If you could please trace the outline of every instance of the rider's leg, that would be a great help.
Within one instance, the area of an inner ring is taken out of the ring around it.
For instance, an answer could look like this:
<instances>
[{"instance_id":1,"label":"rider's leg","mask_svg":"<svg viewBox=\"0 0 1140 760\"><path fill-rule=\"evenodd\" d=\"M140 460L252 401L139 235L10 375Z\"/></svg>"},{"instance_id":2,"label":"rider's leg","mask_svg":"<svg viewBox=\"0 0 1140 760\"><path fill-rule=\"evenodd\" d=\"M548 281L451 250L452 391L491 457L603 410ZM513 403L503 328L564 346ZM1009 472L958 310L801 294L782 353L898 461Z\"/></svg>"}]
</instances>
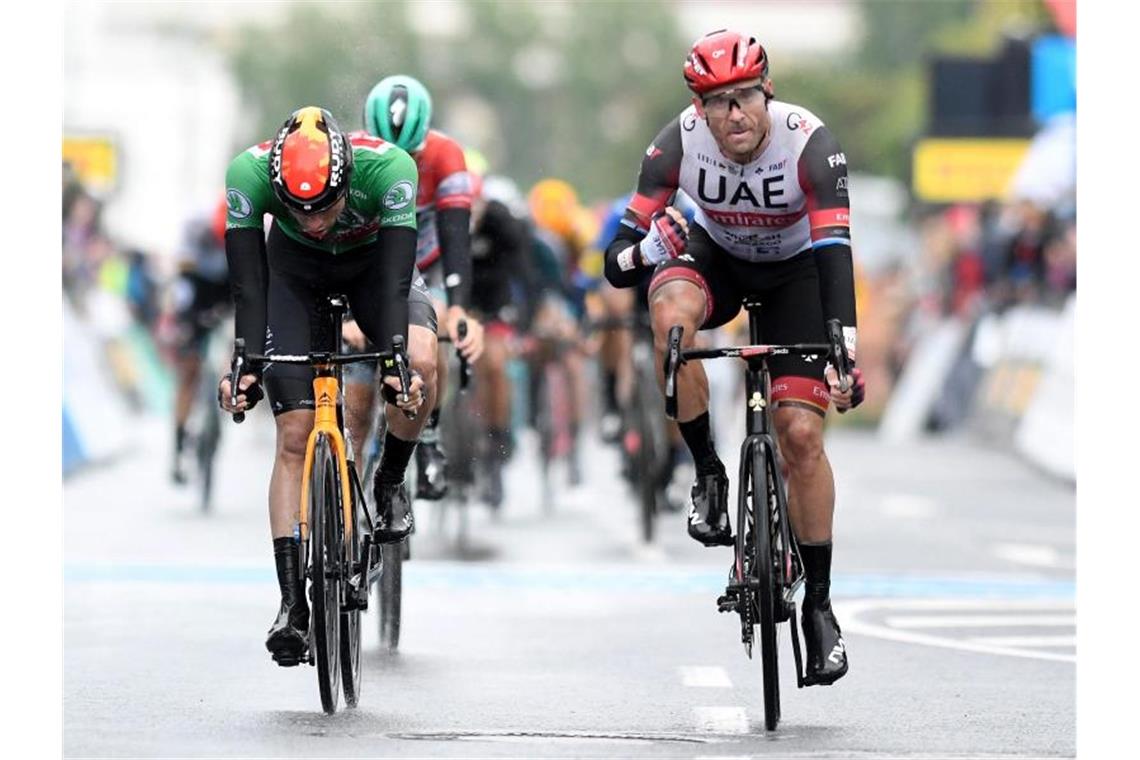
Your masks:
<instances>
[{"instance_id":1,"label":"rider's leg","mask_svg":"<svg viewBox=\"0 0 1140 760\"><path fill-rule=\"evenodd\" d=\"M845 675L848 665L844 642L829 599L835 488L833 473L823 445L824 417L831 401L823 377L823 360L809 361L801 356L784 356L771 359L773 416L780 451L786 465L790 522L797 539L805 576L803 619L805 640L808 645L807 684L828 684ZM784 283L767 293L761 314L761 331L766 342L781 344L802 342L821 343L825 341L817 269L810 255L791 259L781 265Z\"/></svg>"},{"instance_id":2,"label":"rider's leg","mask_svg":"<svg viewBox=\"0 0 1140 760\"><path fill-rule=\"evenodd\" d=\"M378 380L375 376L375 368L369 362L350 366L362 366L368 368L367 373L350 377L347 367L344 376L344 396L345 402L344 411L345 427L353 443L357 473L362 476L365 463L365 449L371 430L372 415L374 407Z\"/></svg>"},{"instance_id":3,"label":"rider's leg","mask_svg":"<svg viewBox=\"0 0 1140 760\"><path fill-rule=\"evenodd\" d=\"M707 546L731 545L731 530L727 508L728 482L724 467L715 450L708 413L708 379L699 361L682 366L677 374L678 419L680 432L697 465L697 478L690 492L689 535ZM706 296L699 284L679 277L672 279L661 278L650 294L650 306L659 386L664 389L664 357L668 348L668 333L675 324L683 327L682 348L692 347L698 330L708 317Z\"/></svg>"},{"instance_id":4,"label":"rider's leg","mask_svg":"<svg viewBox=\"0 0 1140 760\"><path fill-rule=\"evenodd\" d=\"M511 384L507 374L508 346L505 332L497 328L493 322L485 332L485 347L483 355L475 366L477 403L486 422L488 436L492 445L492 452L500 461L506 458L511 419Z\"/></svg>"},{"instance_id":5,"label":"rider's leg","mask_svg":"<svg viewBox=\"0 0 1140 760\"><path fill-rule=\"evenodd\" d=\"M426 327L416 324L409 324L408 354L410 367L424 378L424 403L415 419L410 419L394 405L388 405L385 411L388 428L385 438L384 449L372 486L377 510L377 539L384 543L397 542L414 531L414 518L411 501L404 483L406 470L430 415L421 410L432 409L438 390L438 381L436 365L437 344L434 326Z\"/></svg>"},{"instance_id":6,"label":"rider's leg","mask_svg":"<svg viewBox=\"0 0 1140 760\"><path fill-rule=\"evenodd\" d=\"M186 426L197 391L202 358L198 351L180 351L176 361L177 387L174 408L175 436L172 476L176 483L185 483L185 474L182 468L182 457L186 442Z\"/></svg>"},{"instance_id":7,"label":"rider's leg","mask_svg":"<svg viewBox=\"0 0 1140 760\"><path fill-rule=\"evenodd\" d=\"M787 463L788 474L789 517L797 539L805 573L805 593L803 609L803 625L808 654L806 684L832 684L848 671L847 653L838 623L832 610L829 596L832 549L832 528L835 494L833 472L823 447L823 416L814 410L784 405L776 409L774 417L781 451Z\"/></svg>"},{"instance_id":8,"label":"rider's leg","mask_svg":"<svg viewBox=\"0 0 1140 760\"><path fill-rule=\"evenodd\" d=\"M299 559L293 529L299 522L301 483L307 440L312 428L314 415L312 411L297 409L276 415L276 450L269 491L270 522L281 601L278 615L270 629L266 644L275 661L284 666L297 665L305 649L308 626L309 610L298 565Z\"/></svg>"},{"instance_id":9,"label":"rider's leg","mask_svg":"<svg viewBox=\"0 0 1140 760\"><path fill-rule=\"evenodd\" d=\"M436 500L442 498L447 493L446 472L446 457L439 441L439 420L448 380L447 344L438 343L435 350L434 362L437 380L434 393L429 406L425 403L424 410L431 409L425 415L425 419L416 452L418 474L416 496L428 500ZM436 323L445 332L446 305L442 300L433 299Z\"/></svg>"},{"instance_id":10,"label":"rider's leg","mask_svg":"<svg viewBox=\"0 0 1140 760\"><path fill-rule=\"evenodd\" d=\"M486 439L485 474L483 498L492 507L498 507L503 501L502 467L509 455L511 410L510 399L510 382L506 370L508 356L507 331L500 323L491 323L485 333L485 346L483 355L475 366L477 407L484 421Z\"/></svg>"},{"instance_id":11,"label":"rider's leg","mask_svg":"<svg viewBox=\"0 0 1140 760\"><path fill-rule=\"evenodd\" d=\"M816 411L783 403L774 411L774 419L780 450L787 465L789 514L793 530L801 543L817 544L831 542L835 493L833 472L823 446L823 416Z\"/></svg>"},{"instance_id":12,"label":"rider's leg","mask_svg":"<svg viewBox=\"0 0 1140 760\"><path fill-rule=\"evenodd\" d=\"M683 328L682 349L692 348L698 331L706 318L706 297L701 287L685 279L671 279L657 286L650 295L650 308L654 337L655 361L659 386L664 393L664 358L668 348L668 333L673 326L679 325ZM700 475L724 469L712 442L708 422L708 380L701 362L689 362L677 371L677 417L682 435L694 456Z\"/></svg>"},{"instance_id":13,"label":"rider's leg","mask_svg":"<svg viewBox=\"0 0 1140 760\"><path fill-rule=\"evenodd\" d=\"M603 373L603 384L605 408L602 421L603 437L607 439L616 439L620 429L620 409L624 408L630 398L633 372L632 361L633 332L629 329L607 330L603 333L600 357ZM598 290L605 317L623 317L634 313L636 291L630 288L620 289L612 287L607 283Z\"/></svg>"}]
</instances>

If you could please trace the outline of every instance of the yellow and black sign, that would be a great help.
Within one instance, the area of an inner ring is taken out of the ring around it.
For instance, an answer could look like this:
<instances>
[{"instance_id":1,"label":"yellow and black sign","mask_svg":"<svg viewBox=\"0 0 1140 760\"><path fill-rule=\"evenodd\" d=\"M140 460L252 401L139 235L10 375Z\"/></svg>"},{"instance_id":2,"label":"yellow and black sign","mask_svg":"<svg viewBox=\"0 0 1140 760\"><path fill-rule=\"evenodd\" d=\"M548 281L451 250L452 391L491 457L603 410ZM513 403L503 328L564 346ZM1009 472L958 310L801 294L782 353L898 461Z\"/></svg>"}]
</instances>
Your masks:
<instances>
[{"instance_id":1,"label":"yellow and black sign","mask_svg":"<svg viewBox=\"0 0 1140 760\"><path fill-rule=\"evenodd\" d=\"M70 163L77 177L89 191L99 194L105 194L115 189L118 181L118 151L114 139L108 136L90 135L64 136L63 143L63 160Z\"/></svg>"},{"instance_id":2,"label":"yellow and black sign","mask_svg":"<svg viewBox=\"0 0 1140 760\"><path fill-rule=\"evenodd\" d=\"M1024 159L1030 144L1030 140L1015 138L927 138L920 141L914 150L913 173L913 187L915 194L920 200L932 203L977 202L1004 197L1015 174Z\"/></svg>"}]
</instances>

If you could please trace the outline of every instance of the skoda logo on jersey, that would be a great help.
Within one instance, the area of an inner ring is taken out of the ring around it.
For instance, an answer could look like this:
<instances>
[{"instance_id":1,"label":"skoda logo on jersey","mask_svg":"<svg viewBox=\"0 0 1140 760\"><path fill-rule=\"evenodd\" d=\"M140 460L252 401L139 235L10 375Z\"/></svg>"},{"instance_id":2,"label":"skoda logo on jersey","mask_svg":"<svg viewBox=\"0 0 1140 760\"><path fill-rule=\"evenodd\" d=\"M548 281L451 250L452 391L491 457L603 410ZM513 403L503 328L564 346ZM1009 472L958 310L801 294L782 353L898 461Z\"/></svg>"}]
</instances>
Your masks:
<instances>
[{"instance_id":1,"label":"skoda logo on jersey","mask_svg":"<svg viewBox=\"0 0 1140 760\"><path fill-rule=\"evenodd\" d=\"M226 193L227 208L230 217L237 219L244 219L249 217L252 211L252 204L249 198L243 193L237 189L229 188Z\"/></svg>"},{"instance_id":2,"label":"skoda logo on jersey","mask_svg":"<svg viewBox=\"0 0 1140 760\"><path fill-rule=\"evenodd\" d=\"M405 208L411 203L413 196L413 188L412 183L406 180L401 180L391 187L385 195L383 199L383 203L384 207L390 210L395 211Z\"/></svg>"}]
</instances>

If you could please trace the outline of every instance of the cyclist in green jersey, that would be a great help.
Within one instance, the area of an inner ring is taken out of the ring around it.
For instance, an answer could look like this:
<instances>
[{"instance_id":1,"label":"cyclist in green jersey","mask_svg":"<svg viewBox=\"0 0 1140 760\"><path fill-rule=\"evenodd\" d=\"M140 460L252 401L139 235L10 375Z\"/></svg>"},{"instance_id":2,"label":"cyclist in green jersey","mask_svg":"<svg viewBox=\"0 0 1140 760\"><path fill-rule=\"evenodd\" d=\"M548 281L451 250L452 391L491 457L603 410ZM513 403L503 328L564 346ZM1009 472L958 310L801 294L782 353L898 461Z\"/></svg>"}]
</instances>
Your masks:
<instances>
[{"instance_id":1,"label":"cyclist in green jersey","mask_svg":"<svg viewBox=\"0 0 1140 760\"><path fill-rule=\"evenodd\" d=\"M226 175L228 209L225 242L235 308L236 334L253 354L308 354L317 307L329 293L344 293L363 333L381 350L391 350L394 335L408 335L409 320L428 319L412 288L416 234L415 220L416 166L407 152L381 140L345 135L325 109L307 106L292 113L272 139L244 151L231 162ZM309 613L294 545L306 441L314 420L311 368L269 364L262 374L252 373L241 376L236 404L231 403L229 377L219 383L219 402L228 413L251 409L266 392L275 418L277 444L269 491L270 522L281 598L280 609L269 631L267 647L279 665L295 665L304 660ZM384 456L372 486L377 512L376 540L387 543L402 540L414 527L403 477L426 415L412 420L390 408ZM397 400L398 378L384 376L381 393L402 410L417 410L424 401L425 378L415 372L407 400ZM434 371L434 357L410 357L414 365ZM274 217L268 240L263 232L263 215Z\"/></svg>"}]
</instances>

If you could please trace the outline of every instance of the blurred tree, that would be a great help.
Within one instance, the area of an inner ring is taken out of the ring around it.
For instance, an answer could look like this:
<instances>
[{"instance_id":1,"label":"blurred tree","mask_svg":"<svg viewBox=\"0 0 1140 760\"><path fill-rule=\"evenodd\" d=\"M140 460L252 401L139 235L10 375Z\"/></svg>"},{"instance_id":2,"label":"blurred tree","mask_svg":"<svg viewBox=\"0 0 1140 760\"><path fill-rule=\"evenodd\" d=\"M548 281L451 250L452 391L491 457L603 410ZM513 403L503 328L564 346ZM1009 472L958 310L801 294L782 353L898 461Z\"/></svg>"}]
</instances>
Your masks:
<instances>
[{"instance_id":1,"label":"blurred tree","mask_svg":"<svg viewBox=\"0 0 1140 760\"><path fill-rule=\"evenodd\" d=\"M305 105L319 105L330 110L344 129L360 129L363 101L371 87L386 73L414 72L421 41L411 32L407 18L409 3L404 0L389 0L383 3L351 4L304 3L265 6L269 10L284 14L282 23L270 25L246 25L237 30L227 47L244 103L249 104L249 120L235 151L270 137L292 110Z\"/></svg>"},{"instance_id":2,"label":"blurred tree","mask_svg":"<svg viewBox=\"0 0 1140 760\"><path fill-rule=\"evenodd\" d=\"M679 70L691 40L680 35L675 1L647 2L549 0L539 3L463 0L449 9L463 17L465 27L457 34L425 37L414 31L413 14L439 12L439 6L399 0L378 3L300 3L270 6L285 17L278 25L241 27L233 32L228 49L250 119L235 151L271 135L285 115L300 105L319 104L331 109L346 130L359 128L362 102L378 78L403 72L420 78L433 94L436 126L486 152L494 171L512 175L524 189L543 176L560 176L575 185L586 202L617 196L632 189L642 152L660 128L689 103ZM925 57L932 52L985 53L1012 22L1040 26L1048 17L1040 0L863 0L865 38L857 51L844 57L772 61L777 96L805 106L830 125L847 152L852 170L907 178L911 142L923 131L925 110Z\"/></svg>"},{"instance_id":3,"label":"blurred tree","mask_svg":"<svg viewBox=\"0 0 1140 760\"><path fill-rule=\"evenodd\" d=\"M434 125L486 151L496 171L511 175L525 188L543 176L561 176L576 185L585 201L611 197L631 191L642 152L660 128L688 102L679 71L688 42L679 38L671 3L591 2L583 4L464 1L461 9L469 27L458 37L423 38L413 31L408 14L429 12L432 6L397 0L370 4L296 4L278 7L285 17L280 25L240 27L233 35L228 52L251 118L234 151L268 137L294 107L316 103L330 109L346 129L359 129L362 101L376 80L390 73L407 73L420 78L434 95Z\"/></svg>"}]
</instances>

